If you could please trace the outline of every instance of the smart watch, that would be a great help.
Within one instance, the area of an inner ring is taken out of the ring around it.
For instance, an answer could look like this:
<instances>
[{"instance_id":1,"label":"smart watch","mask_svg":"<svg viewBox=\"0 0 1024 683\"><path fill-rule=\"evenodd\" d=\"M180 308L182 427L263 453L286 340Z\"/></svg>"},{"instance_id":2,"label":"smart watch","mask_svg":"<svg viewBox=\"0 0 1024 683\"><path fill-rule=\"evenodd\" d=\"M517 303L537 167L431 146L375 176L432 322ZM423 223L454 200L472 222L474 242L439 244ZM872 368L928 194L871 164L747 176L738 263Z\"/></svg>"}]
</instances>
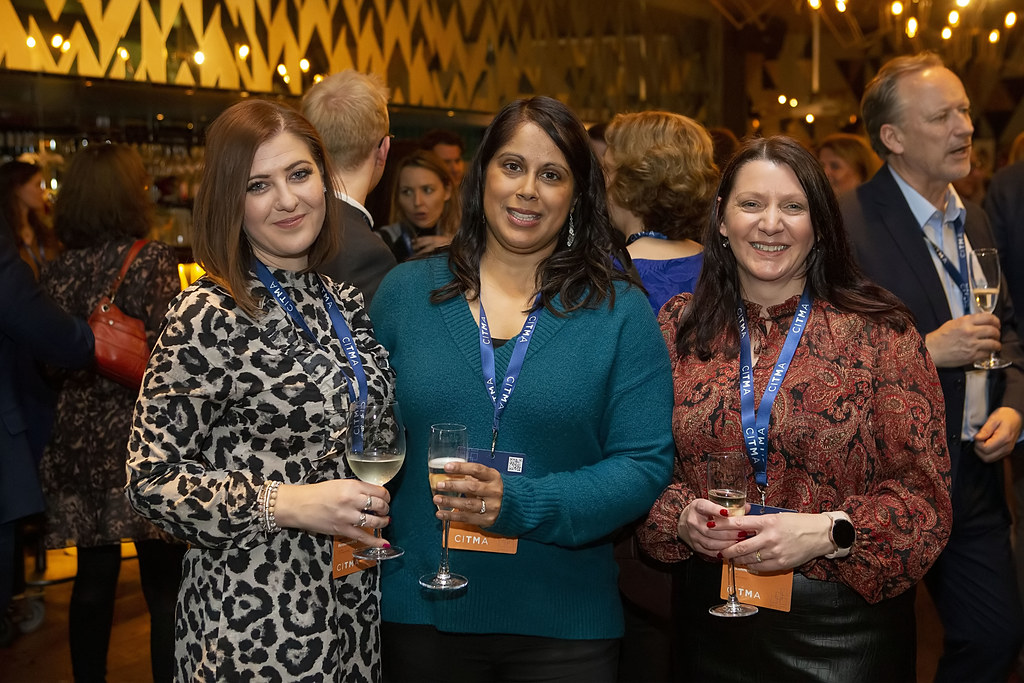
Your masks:
<instances>
[{"instance_id":1,"label":"smart watch","mask_svg":"<svg viewBox=\"0 0 1024 683\"><path fill-rule=\"evenodd\" d=\"M844 512L824 512L831 520L831 525L829 531L829 539L835 550L823 557L833 559L844 557L848 555L856 539L856 531L848 515Z\"/></svg>"}]
</instances>

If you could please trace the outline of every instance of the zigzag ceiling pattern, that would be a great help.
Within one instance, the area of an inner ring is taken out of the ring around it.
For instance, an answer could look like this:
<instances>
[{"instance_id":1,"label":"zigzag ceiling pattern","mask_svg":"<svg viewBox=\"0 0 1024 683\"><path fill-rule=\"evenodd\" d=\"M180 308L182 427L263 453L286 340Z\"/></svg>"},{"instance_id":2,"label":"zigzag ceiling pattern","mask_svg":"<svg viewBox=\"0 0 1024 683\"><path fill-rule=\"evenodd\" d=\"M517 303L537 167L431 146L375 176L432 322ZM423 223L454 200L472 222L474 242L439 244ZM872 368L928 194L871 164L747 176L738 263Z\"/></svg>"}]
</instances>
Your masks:
<instances>
[{"instance_id":1,"label":"zigzag ceiling pattern","mask_svg":"<svg viewBox=\"0 0 1024 683\"><path fill-rule=\"evenodd\" d=\"M0 68L54 74L297 95L312 82L313 75L349 68L382 74L391 86L393 103L490 112L516 97L542 93L559 97L585 115L601 119L616 111L657 106L695 115L709 95L706 58L711 21L648 9L645 3L550 0L159 0L51 0L23 2L0 0ZM68 42L62 46L50 44L57 32ZM202 50L206 60L196 64L195 51ZM250 47L246 57L238 56L239 45ZM308 74L299 67L302 59L310 60ZM279 64L287 71L287 81L279 72Z\"/></svg>"}]
</instances>

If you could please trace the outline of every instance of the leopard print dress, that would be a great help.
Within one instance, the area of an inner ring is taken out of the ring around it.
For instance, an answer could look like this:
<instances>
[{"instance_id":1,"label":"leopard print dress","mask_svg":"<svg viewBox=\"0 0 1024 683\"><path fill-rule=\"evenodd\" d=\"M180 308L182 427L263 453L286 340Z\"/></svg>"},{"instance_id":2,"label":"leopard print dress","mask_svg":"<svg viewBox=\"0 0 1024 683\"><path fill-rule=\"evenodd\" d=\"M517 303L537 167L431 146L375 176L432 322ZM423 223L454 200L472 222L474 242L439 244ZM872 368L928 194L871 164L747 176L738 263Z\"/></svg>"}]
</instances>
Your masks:
<instances>
[{"instance_id":1,"label":"leopard print dress","mask_svg":"<svg viewBox=\"0 0 1024 683\"><path fill-rule=\"evenodd\" d=\"M379 623L380 605L379 568L332 579L332 537L293 529L267 534L259 523L257 493L266 480L300 485L353 476L337 450L349 398L347 383L352 374L319 294L315 273L274 272L319 341L314 345L254 277L251 287L265 314L257 322L243 312L224 288L203 277L175 300L152 356L134 414L127 465L129 498L136 510L189 544L176 616L177 681L379 681L381 677ZM326 282L352 332L365 367L370 399L393 395L393 374L354 287Z\"/></svg>"}]
</instances>

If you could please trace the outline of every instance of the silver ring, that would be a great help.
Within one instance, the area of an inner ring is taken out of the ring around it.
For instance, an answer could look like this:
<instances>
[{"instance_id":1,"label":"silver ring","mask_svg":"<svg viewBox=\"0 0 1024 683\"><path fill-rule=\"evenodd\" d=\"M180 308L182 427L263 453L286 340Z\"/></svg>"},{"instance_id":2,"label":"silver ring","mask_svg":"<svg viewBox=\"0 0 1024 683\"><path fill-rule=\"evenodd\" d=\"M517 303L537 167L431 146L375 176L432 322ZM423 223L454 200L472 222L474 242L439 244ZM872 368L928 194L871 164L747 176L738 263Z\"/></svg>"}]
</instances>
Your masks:
<instances>
[{"instance_id":1,"label":"silver ring","mask_svg":"<svg viewBox=\"0 0 1024 683\"><path fill-rule=\"evenodd\" d=\"M759 550L755 552L755 559L757 563L761 563L762 559L760 551Z\"/></svg>"},{"instance_id":2,"label":"silver ring","mask_svg":"<svg viewBox=\"0 0 1024 683\"><path fill-rule=\"evenodd\" d=\"M373 506L373 498L372 496L368 496L368 497L365 504L364 505L364 509L370 510Z\"/></svg>"},{"instance_id":3,"label":"silver ring","mask_svg":"<svg viewBox=\"0 0 1024 683\"><path fill-rule=\"evenodd\" d=\"M486 502L485 500L481 498L481 507L478 514L485 514L487 509Z\"/></svg>"},{"instance_id":4,"label":"silver ring","mask_svg":"<svg viewBox=\"0 0 1024 683\"><path fill-rule=\"evenodd\" d=\"M361 512L360 514L359 521L357 525L359 527L363 527L365 526L367 517L365 512Z\"/></svg>"}]
</instances>

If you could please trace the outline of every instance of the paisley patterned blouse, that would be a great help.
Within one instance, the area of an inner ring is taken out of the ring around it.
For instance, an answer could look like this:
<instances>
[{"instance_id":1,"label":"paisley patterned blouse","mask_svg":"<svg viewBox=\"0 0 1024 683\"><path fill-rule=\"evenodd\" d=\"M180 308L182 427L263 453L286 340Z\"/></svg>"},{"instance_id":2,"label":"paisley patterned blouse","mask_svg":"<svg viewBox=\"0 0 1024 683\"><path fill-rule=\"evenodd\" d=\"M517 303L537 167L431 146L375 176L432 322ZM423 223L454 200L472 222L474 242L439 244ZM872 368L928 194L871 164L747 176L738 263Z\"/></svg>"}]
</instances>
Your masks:
<instances>
[{"instance_id":1,"label":"paisley patterned blouse","mask_svg":"<svg viewBox=\"0 0 1024 683\"><path fill-rule=\"evenodd\" d=\"M146 374L134 417L128 455L128 494L135 509L168 531L192 544L186 556L176 618L177 681L380 681L379 628L380 600L378 568L332 579L332 537L291 528L267 535L259 523L257 494L265 480L302 484L352 476L338 448L349 398L347 382L351 372L320 296L315 274L273 271L318 339L314 345L255 278L251 283L265 314L257 321L246 315L223 288L204 277L174 301ZM354 287L326 282L352 332L366 372L370 399L391 394L393 375Z\"/></svg>"},{"instance_id":2,"label":"paisley patterned blouse","mask_svg":"<svg viewBox=\"0 0 1024 683\"><path fill-rule=\"evenodd\" d=\"M944 432L944 406L936 371L919 334L911 327L904 334L815 300L810 319L773 407L769 429L767 504L803 512L846 511L853 521L858 537L850 555L842 559L817 558L796 569L809 578L846 583L871 603L898 595L920 580L944 548L951 527L950 464ZM637 534L643 547L656 559L674 563L690 557L693 551L677 537L677 522L685 506L697 497L706 497L706 454L743 444L738 385L739 357L717 354L705 362L693 355L681 359L675 351L677 325L692 295L683 294L669 301L658 318L670 349L675 393L673 424L677 453L672 484L661 494ZM780 354L799 296L767 310L767 320L757 304L746 302L754 351L761 353L754 370L755 402L759 401ZM760 499L752 477L748 484L748 500Z\"/></svg>"}]
</instances>

